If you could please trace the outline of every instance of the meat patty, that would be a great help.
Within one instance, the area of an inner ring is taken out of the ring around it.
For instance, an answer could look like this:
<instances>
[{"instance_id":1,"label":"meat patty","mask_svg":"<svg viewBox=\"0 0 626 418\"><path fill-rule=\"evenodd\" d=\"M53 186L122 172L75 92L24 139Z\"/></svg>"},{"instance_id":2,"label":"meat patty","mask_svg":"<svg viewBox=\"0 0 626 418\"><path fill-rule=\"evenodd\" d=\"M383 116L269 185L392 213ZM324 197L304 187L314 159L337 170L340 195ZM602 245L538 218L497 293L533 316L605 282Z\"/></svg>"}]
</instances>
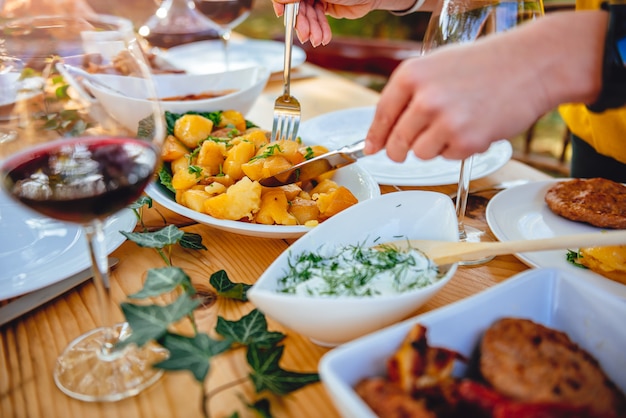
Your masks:
<instances>
[{"instance_id":1,"label":"meat patty","mask_svg":"<svg viewBox=\"0 0 626 418\"><path fill-rule=\"evenodd\" d=\"M543 402L566 403L574 406L587 407L595 414L602 416L624 417L626 413L626 400L618 388L610 380L593 357L570 340L565 333L551 329L526 319L505 318L496 322L485 332L480 345L480 371L486 381L502 394L516 400L528 402Z\"/></svg>"},{"instance_id":2,"label":"meat patty","mask_svg":"<svg viewBox=\"0 0 626 418\"><path fill-rule=\"evenodd\" d=\"M556 214L574 221L585 222L598 227L617 229L626 229L626 186L616 182L602 178L594 178L590 179L575 179L558 182L545 193L545 201L550 209Z\"/></svg>"}]
</instances>

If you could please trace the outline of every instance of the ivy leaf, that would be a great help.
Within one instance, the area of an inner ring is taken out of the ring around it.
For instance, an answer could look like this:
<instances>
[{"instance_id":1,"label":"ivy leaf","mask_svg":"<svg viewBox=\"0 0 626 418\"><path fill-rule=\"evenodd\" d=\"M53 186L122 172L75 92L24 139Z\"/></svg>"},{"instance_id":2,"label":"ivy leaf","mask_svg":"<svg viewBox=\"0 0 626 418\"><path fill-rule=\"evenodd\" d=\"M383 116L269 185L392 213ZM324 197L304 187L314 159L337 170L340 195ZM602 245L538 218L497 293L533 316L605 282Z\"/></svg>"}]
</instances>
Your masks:
<instances>
[{"instance_id":1,"label":"ivy leaf","mask_svg":"<svg viewBox=\"0 0 626 418\"><path fill-rule=\"evenodd\" d=\"M165 293L171 292L180 285L189 296L193 296L195 291L190 278L181 268L175 267L165 267L163 268L153 268L149 270L143 287L140 291L130 295L127 297L134 299L143 299L151 297L155 297Z\"/></svg>"},{"instance_id":2,"label":"ivy leaf","mask_svg":"<svg viewBox=\"0 0 626 418\"><path fill-rule=\"evenodd\" d=\"M172 245L178 243L184 235L184 232L174 225L169 225L159 230L152 232L130 232L120 231L126 238L134 242L141 247L154 248L163 248L168 245Z\"/></svg>"},{"instance_id":3,"label":"ivy leaf","mask_svg":"<svg viewBox=\"0 0 626 418\"><path fill-rule=\"evenodd\" d=\"M238 396L242 402L246 407L254 412L257 417L262 418L272 418L270 410L270 401L266 398L262 398L251 404L251 403L247 402L243 396Z\"/></svg>"},{"instance_id":4,"label":"ivy leaf","mask_svg":"<svg viewBox=\"0 0 626 418\"><path fill-rule=\"evenodd\" d=\"M184 236L180 239L179 244L184 248L196 250L208 250L202 243L202 236L194 233L184 232Z\"/></svg>"},{"instance_id":5,"label":"ivy leaf","mask_svg":"<svg viewBox=\"0 0 626 418\"><path fill-rule=\"evenodd\" d=\"M214 287L220 297L221 296L227 298L243 301L248 301L246 291L252 286L244 283L235 283L230 280L225 270L220 270L210 275L210 284Z\"/></svg>"},{"instance_id":6,"label":"ivy leaf","mask_svg":"<svg viewBox=\"0 0 626 418\"><path fill-rule=\"evenodd\" d=\"M122 346L132 343L142 346L152 340L158 340L166 333L169 326L192 313L201 302L193 300L185 293L175 300L172 304L164 306L154 305L147 305L143 306L124 302L120 305L126 319L132 329L132 333L129 337L117 344Z\"/></svg>"},{"instance_id":7,"label":"ivy leaf","mask_svg":"<svg viewBox=\"0 0 626 418\"><path fill-rule=\"evenodd\" d=\"M152 208L153 200L148 196L142 196L139 198L129 206L130 209L137 210L143 207L144 206L148 206L148 208Z\"/></svg>"},{"instance_id":8,"label":"ivy leaf","mask_svg":"<svg viewBox=\"0 0 626 418\"><path fill-rule=\"evenodd\" d=\"M284 346L275 346L268 349L264 349L253 345L248 348L247 355L247 360L254 372L249 375L254 384L257 393L267 390L278 395L286 395L307 385L319 381L319 375L316 373L303 373L285 370L279 366L279 362L284 350Z\"/></svg>"},{"instance_id":9,"label":"ivy leaf","mask_svg":"<svg viewBox=\"0 0 626 418\"><path fill-rule=\"evenodd\" d=\"M210 369L210 359L215 356L224 352L231 347L232 341L228 339L220 340L213 339L206 334L201 333L197 334L193 337L187 337L171 333L167 333L157 341L169 351L170 355L168 359L155 364L154 367L167 370L186 370L191 371L197 381L203 383Z\"/></svg>"},{"instance_id":10,"label":"ivy leaf","mask_svg":"<svg viewBox=\"0 0 626 418\"><path fill-rule=\"evenodd\" d=\"M216 328L216 332L226 338L232 339L233 341L242 345L249 345L254 344L258 347L263 348L268 348L274 346L279 342L285 338L285 334L278 332L272 332L268 331L266 318L259 310L255 309L248 314L244 316L237 321L230 321L218 316Z\"/></svg>"}]
</instances>

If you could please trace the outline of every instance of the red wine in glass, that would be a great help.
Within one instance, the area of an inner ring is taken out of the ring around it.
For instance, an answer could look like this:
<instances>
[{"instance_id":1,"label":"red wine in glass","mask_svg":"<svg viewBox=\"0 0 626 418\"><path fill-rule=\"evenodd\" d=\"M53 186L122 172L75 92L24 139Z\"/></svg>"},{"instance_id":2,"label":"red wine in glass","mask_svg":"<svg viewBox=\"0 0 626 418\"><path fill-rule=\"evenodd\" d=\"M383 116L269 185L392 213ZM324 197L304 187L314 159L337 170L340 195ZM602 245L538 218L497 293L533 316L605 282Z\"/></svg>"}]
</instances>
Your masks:
<instances>
[{"instance_id":1,"label":"red wine in glass","mask_svg":"<svg viewBox=\"0 0 626 418\"><path fill-rule=\"evenodd\" d=\"M222 27L226 28L227 27L232 28L236 26L244 20L250 12L252 7L252 0L195 0L196 8L204 15Z\"/></svg>"},{"instance_id":2,"label":"red wine in glass","mask_svg":"<svg viewBox=\"0 0 626 418\"><path fill-rule=\"evenodd\" d=\"M245 20L251 11L253 0L194 0L197 10L216 24L221 28L220 35L222 42L224 54L224 61L227 70L229 68L228 45L232 33L232 29Z\"/></svg>"},{"instance_id":3,"label":"red wine in glass","mask_svg":"<svg viewBox=\"0 0 626 418\"><path fill-rule=\"evenodd\" d=\"M86 224L94 219L103 219L127 206L138 198L152 177L158 160L158 156L151 143L136 138L72 138L48 143L11 157L2 164L2 171L5 175L5 188L14 198L43 215L64 221Z\"/></svg>"}]
</instances>

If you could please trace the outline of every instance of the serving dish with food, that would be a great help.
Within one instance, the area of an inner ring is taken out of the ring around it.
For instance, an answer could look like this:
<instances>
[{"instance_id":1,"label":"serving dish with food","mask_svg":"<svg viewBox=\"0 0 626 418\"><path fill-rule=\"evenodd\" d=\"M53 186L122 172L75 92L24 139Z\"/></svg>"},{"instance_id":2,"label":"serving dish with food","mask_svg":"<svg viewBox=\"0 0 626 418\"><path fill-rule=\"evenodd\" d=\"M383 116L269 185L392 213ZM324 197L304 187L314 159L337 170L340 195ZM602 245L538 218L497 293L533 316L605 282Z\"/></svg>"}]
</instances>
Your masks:
<instances>
[{"instance_id":1,"label":"serving dish with food","mask_svg":"<svg viewBox=\"0 0 626 418\"><path fill-rule=\"evenodd\" d=\"M350 206L379 195L381 189L366 172L355 167L318 177L308 182L300 182L277 188L266 188L259 185L259 180L307 159L328 151L325 147L303 144L298 141L269 141L270 132L260 128L244 118L243 113L233 110L214 112L188 112L183 114L165 113L170 133L166 139L162 155L164 164L157 181L150 185L145 192L169 209L205 224L221 229L252 236L283 238L298 237Z\"/></svg>"},{"instance_id":2,"label":"serving dish with food","mask_svg":"<svg viewBox=\"0 0 626 418\"><path fill-rule=\"evenodd\" d=\"M557 186L561 190L565 184L573 185L572 181L578 182L582 180L566 179L552 179L517 186L500 192L489 201L486 210L486 219L491 230L499 241L548 238L573 234L605 231L609 228L596 226L586 222L569 219L553 211L545 200L548 192ZM515 254L520 260L532 267L556 267L600 287L626 298L626 287L617 279L610 280L611 274L594 266L594 270L583 268L575 262L580 248L571 248L569 252L565 250L540 251ZM614 270L626 269L624 258L626 253L623 245L603 250L596 249L591 252L616 264L607 270ZM568 192L569 197L563 200L560 206L572 209L583 204L583 197L594 203L598 203L598 198L594 198L590 191L577 186L579 196L576 198L572 192ZM625 205L615 202L606 206L610 211L624 210ZM604 195L600 200L618 198L614 191L611 196ZM587 185L593 185L597 181L590 181ZM588 256L586 262L594 262ZM606 252L603 257L602 252Z\"/></svg>"},{"instance_id":3,"label":"serving dish with food","mask_svg":"<svg viewBox=\"0 0 626 418\"><path fill-rule=\"evenodd\" d=\"M469 298L413 318L343 345L327 353L321 360L319 369L322 382L342 415L346 417L375 417L374 412L357 392L357 386L368 379L398 379L406 385L431 385L432 394L439 393L443 399L459 390L458 386L446 386L447 378L470 379L483 385L473 385L463 395L484 406L492 402L513 403L519 412L530 403L537 415L541 407L563 412L560 416L623 416L623 398L626 387L626 375L622 372L626 366L626 332L621 325L626 309L622 299L558 269L532 269ZM424 335L415 334L418 325L425 328L428 344L439 361L434 364L438 373L424 376L411 375L407 368L418 369L412 353L402 352L403 343L408 337L423 343L414 344L418 349L427 347ZM395 360L401 362L396 374L389 374L389 362ZM484 347L496 339L495 334L506 337L501 342ZM486 382L477 380L477 372L482 369ZM378 394L386 392L385 385L378 384ZM581 410L601 414L607 415L581 415ZM469 416L470 410L465 408L460 416ZM449 388L447 394L440 393L443 386ZM608 380L593 380L604 374ZM611 406L615 406L617 415L612 415ZM492 416L487 413L473 416ZM387 399L388 407L394 401Z\"/></svg>"},{"instance_id":4,"label":"serving dish with food","mask_svg":"<svg viewBox=\"0 0 626 418\"><path fill-rule=\"evenodd\" d=\"M162 110L174 113L183 113L187 111L209 112L230 109L236 110L246 115L263 90L270 76L269 70L264 67L256 66L241 69L209 74L163 74L155 75L156 97L150 97L148 90L138 85L128 76L109 74L92 74L91 78L96 78L97 83L83 80L88 90L128 128L135 130L139 122L148 114L149 100L160 100Z\"/></svg>"},{"instance_id":5,"label":"serving dish with food","mask_svg":"<svg viewBox=\"0 0 626 418\"><path fill-rule=\"evenodd\" d=\"M384 247L384 243L404 239L434 239L452 241L459 240L455 211L451 201L445 194L422 191L406 191L383 195L355 205L334 216L295 242L270 265L247 293L249 300L268 316L318 344L330 346L341 344L405 318L414 312L446 285L455 273L457 265L435 266L420 253L407 254Z\"/></svg>"}]
</instances>

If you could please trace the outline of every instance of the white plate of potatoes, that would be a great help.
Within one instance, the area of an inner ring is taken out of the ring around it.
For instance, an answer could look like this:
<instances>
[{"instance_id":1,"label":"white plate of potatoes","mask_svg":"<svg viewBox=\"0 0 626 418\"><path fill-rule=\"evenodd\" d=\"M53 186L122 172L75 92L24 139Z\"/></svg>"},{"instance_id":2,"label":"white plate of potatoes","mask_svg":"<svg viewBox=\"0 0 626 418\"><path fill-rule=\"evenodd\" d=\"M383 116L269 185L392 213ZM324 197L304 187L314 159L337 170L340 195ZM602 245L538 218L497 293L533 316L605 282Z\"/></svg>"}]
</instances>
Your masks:
<instances>
[{"instance_id":1,"label":"white plate of potatoes","mask_svg":"<svg viewBox=\"0 0 626 418\"><path fill-rule=\"evenodd\" d=\"M147 187L146 192L152 199L173 212L218 229L249 236L269 238L298 238L345 207L344 201L350 201L352 205L380 195L380 187L371 175L357 164L341 168L316 183L291 187L271 188L260 186L257 180L282 170L284 164L296 163L293 160L310 158L313 149L317 155L326 149L291 141L280 143L271 143L266 140L267 132L257 128L246 128L243 117L230 111L223 111L221 120L214 119L212 124L198 119L198 115L185 115L177 120L172 134L165 141L163 157L164 165L172 175L170 184L174 191L163 185L160 178ZM187 134L198 135L198 139L190 138ZM235 127L238 132L232 134ZM342 193L335 191L343 189Z\"/></svg>"}]
</instances>

